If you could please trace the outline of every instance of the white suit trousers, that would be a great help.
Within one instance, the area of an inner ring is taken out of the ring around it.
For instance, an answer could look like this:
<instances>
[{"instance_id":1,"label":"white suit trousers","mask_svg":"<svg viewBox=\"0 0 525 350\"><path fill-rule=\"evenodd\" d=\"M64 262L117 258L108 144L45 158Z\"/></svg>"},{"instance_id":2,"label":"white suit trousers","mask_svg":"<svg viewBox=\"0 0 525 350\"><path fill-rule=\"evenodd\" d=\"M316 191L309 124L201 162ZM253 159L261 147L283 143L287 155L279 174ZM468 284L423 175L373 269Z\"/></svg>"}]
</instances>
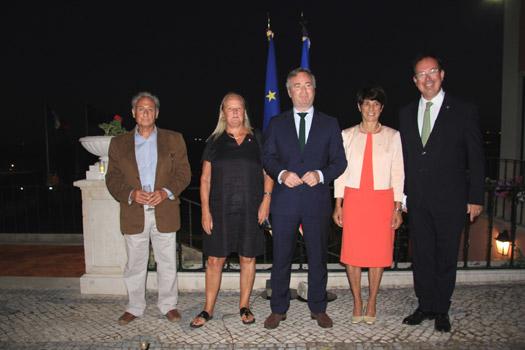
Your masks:
<instances>
[{"instance_id":1,"label":"white suit trousers","mask_svg":"<svg viewBox=\"0 0 525 350\"><path fill-rule=\"evenodd\" d=\"M147 267L149 255L149 241L151 240L154 254L157 265L158 299L157 305L160 311L164 315L169 311L176 308L178 297L176 260L176 232L166 233L161 233L157 230L154 210L145 210L145 223L144 230L141 234L124 235L126 243L126 249L128 258L124 273L124 281L128 290L129 302L126 311L138 317L142 315L146 307L145 293L146 287Z\"/></svg>"}]
</instances>

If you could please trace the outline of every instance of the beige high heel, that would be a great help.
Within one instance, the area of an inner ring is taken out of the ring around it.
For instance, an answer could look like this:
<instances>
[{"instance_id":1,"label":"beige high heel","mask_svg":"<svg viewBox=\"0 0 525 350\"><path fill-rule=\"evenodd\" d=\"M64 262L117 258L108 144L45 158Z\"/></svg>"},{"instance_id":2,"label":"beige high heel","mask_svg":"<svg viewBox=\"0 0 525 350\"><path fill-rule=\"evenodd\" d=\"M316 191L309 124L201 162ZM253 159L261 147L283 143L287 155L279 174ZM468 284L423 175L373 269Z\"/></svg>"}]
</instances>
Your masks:
<instances>
[{"instance_id":1,"label":"beige high heel","mask_svg":"<svg viewBox=\"0 0 525 350\"><path fill-rule=\"evenodd\" d=\"M359 316L352 316L351 319L351 323L353 324L357 324L363 321L364 317L361 315Z\"/></svg>"},{"instance_id":2,"label":"beige high heel","mask_svg":"<svg viewBox=\"0 0 525 350\"><path fill-rule=\"evenodd\" d=\"M376 321L376 316L370 316L366 315L366 311L367 305L366 305L363 312L365 315L363 317L364 322L369 325L373 325Z\"/></svg>"},{"instance_id":3,"label":"beige high heel","mask_svg":"<svg viewBox=\"0 0 525 350\"><path fill-rule=\"evenodd\" d=\"M353 324L357 324L363 321L363 315L364 311L362 309L362 315L356 316L352 315L351 319L351 323Z\"/></svg>"}]
</instances>

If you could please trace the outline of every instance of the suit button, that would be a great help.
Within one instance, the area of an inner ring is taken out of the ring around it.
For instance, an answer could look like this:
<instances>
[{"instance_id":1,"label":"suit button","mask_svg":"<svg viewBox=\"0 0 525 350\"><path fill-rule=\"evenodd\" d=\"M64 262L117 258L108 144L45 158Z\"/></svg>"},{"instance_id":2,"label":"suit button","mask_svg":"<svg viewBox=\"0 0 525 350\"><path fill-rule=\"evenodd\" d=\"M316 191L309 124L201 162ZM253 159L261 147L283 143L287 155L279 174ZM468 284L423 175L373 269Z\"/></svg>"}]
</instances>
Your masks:
<instances>
[{"instance_id":1,"label":"suit button","mask_svg":"<svg viewBox=\"0 0 525 350\"><path fill-rule=\"evenodd\" d=\"M424 151L420 154L422 155L426 155L426 151Z\"/></svg>"}]
</instances>

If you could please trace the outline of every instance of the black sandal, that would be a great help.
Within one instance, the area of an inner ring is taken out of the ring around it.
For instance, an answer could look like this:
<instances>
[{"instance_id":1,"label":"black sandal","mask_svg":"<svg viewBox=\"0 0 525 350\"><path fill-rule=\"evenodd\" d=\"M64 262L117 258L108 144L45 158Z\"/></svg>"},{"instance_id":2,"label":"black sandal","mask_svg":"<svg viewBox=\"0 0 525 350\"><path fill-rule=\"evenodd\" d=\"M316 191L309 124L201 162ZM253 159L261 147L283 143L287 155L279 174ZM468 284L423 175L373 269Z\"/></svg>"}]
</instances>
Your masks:
<instances>
[{"instance_id":1,"label":"black sandal","mask_svg":"<svg viewBox=\"0 0 525 350\"><path fill-rule=\"evenodd\" d=\"M199 328L201 327L207 322L213 318L213 316L210 316L209 313L203 310L194 318L201 318L205 320L205 322L201 324L196 324L194 323L195 319L190 323L190 327L193 328Z\"/></svg>"},{"instance_id":2,"label":"black sandal","mask_svg":"<svg viewBox=\"0 0 525 350\"><path fill-rule=\"evenodd\" d=\"M249 308L245 307L241 307L243 308L240 308L240 314L241 320L243 324L247 325L255 323L255 319L254 317L251 321L247 321L241 317L245 316L247 317L251 316L255 316L254 315Z\"/></svg>"}]
</instances>

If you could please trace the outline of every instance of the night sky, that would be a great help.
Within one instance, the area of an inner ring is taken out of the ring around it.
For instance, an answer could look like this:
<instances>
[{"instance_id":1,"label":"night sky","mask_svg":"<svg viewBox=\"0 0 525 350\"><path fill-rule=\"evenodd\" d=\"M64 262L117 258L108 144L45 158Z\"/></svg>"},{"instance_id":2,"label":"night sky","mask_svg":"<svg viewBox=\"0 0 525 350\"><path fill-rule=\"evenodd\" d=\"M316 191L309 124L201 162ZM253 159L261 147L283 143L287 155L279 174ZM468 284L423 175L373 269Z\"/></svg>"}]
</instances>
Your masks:
<instances>
[{"instance_id":1,"label":"night sky","mask_svg":"<svg viewBox=\"0 0 525 350\"><path fill-rule=\"evenodd\" d=\"M1 31L4 40L2 85L4 100L3 118L10 131L1 138L3 148L9 150L3 156L1 167L14 160L42 156L46 105L53 109L68 128L67 134L74 149L64 157L76 158L77 169L83 151L75 141L85 134L86 105L98 116L118 114L124 117L128 128L132 126L129 101L135 92L147 90L159 95L161 104L158 126L183 132L191 150L193 137L207 137L216 125L219 102L227 91L237 91L247 99L249 114L254 125L261 126L267 49L265 30L268 11L274 33L280 85L281 109L291 108L284 86L287 72L299 65L301 44L300 12L304 12L311 41L310 66L317 78L316 108L337 117L343 129L358 122L360 117L355 105L355 92L364 85L378 83L386 89L388 100L381 119L384 124L397 127L397 109L419 96L411 78L411 61L418 52L433 52L442 57L446 73L444 85L446 91L478 105L483 129L497 131L500 124L503 5L501 1L488 0L438 1L305 1L245 2L211 5L197 1L188 6L150 1L142 4L81 1L29 3L20 2L3 5ZM199 149L195 146L192 157L198 158ZM32 161L32 167L40 167L40 163Z\"/></svg>"}]
</instances>

